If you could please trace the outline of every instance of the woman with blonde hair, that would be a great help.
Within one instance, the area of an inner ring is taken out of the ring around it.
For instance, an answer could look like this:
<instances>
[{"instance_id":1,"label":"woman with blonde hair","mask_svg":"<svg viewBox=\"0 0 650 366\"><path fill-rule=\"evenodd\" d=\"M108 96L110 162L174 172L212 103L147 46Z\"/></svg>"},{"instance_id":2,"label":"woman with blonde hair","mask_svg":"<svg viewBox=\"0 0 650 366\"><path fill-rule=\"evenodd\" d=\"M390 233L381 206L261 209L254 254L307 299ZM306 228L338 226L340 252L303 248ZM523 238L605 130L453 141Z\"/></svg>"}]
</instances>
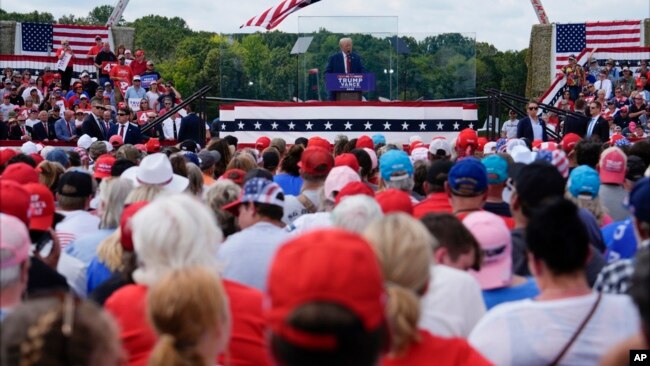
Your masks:
<instances>
[{"instance_id":1,"label":"woman with blonde hair","mask_svg":"<svg viewBox=\"0 0 650 366\"><path fill-rule=\"evenodd\" d=\"M598 172L589 166L585 165L581 165L572 170L567 183L566 188L565 198L571 201L579 207L587 210L593 214L601 228L613 222L613 220L607 213L598 196L600 187L600 177Z\"/></svg>"},{"instance_id":2,"label":"woman with blonde hair","mask_svg":"<svg viewBox=\"0 0 650 366\"><path fill-rule=\"evenodd\" d=\"M220 279L215 270L203 267L189 267L168 273L155 285L150 288L147 298L148 307L147 311L149 321L158 335L158 340L148 360L149 366L204 365L214 365L217 356L226 349L230 335L230 318L227 296Z\"/></svg>"},{"instance_id":3,"label":"woman with blonde hair","mask_svg":"<svg viewBox=\"0 0 650 366\"><path fill-rule=\"evenodd\" d=\"M433 363L437 365L488 365L490 364L463 339L445 338L435 336L424 330L418 328L418 321L420 317L420 299L426 293L430 277L429 269L433 254L432 249L436 241L424 225L407 214L398 213L388 215L371 223L364 232L364 236L372 246L377 256L386 282L388 295L387 315L391 331L391 344L389 352L384 358L383 365L429 365Z\"/></svg>"},{"instance_id":4,"label":"woman with blonde hair","mask_svg":"<svg viewBox=\"0 0 650 366\"><path fill-rule=\"evenodd\" d=\"M216 216L217 222L223 233L225 238L239 231L240 229L237 222L237 218L231 213L221 208L226 205L238 199L241 193L241 187L227 178L223 180L219 180L205 192L204 197L205 202L211 209Z\"/></svg>"},{"instance_id":5,"label":"woman with blonde hair","mask_svg":"<svg viewBox=\"0 0 650 366\"><path fill-rule=\"evenodd\" d=\"M41 162L38 166L39 170L39 182L44 185L48 187L54 194L56 193L60 176L65 172L65 168L59 163L45 160Z\"/></svg>"}]
</instances>

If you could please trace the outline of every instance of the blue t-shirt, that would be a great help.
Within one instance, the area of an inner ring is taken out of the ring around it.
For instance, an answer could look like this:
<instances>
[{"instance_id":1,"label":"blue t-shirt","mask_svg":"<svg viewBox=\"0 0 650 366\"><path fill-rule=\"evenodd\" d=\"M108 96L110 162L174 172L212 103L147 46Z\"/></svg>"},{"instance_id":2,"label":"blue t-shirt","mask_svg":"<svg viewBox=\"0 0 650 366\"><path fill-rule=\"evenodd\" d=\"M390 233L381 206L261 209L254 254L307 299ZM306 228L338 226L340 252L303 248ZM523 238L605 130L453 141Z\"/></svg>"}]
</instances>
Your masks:
<instances>
[{"instance_id":1,"label":"blue t-shirt","mask_svg":"<svg viewBox=\"0 0 650 366\"><path fill-rule=\"evenodd\" d=\"M113 273L95 256L90 263L87 269L87 293L90 294L96 288L112 277Z\"/></svg>"},{"instance_id":2,"label":"blue t-shirt","mask_svg":"<svg viewBox=\"0 0 650 366\"><path fill-rule=\"evenodd\" d=\"M497 305L506 302L526 299L535 297L539 294L539 290L533 277L527 277L527 281L515 287L507 287L482 291L483 299L488 310Z\"/></svg>"},{"instance_id":3,"label":"blue t-shirt","mask_svg":"<svg viewBox=\"0 0 650 366\"><path fill-rule=\"evenodd\" d=\"M607 263L610 263L622 259L626 259L633 258L637 250L637 243L631 218L629 216L626 220L611 223L605 226L601 230L602 234L607 250L606 248L605 256Z\"/></svg>"},{"instance_id":4,"label":"blue t-shirt","mask_svg":"<svg viewBox=\"0 0 650 366\"><path fill-rule=\"evenodd\" d=\"M274 182L278 184L282 188L285 195L291 195L296 196L300 195L303 182L302 178L299 176L294 176L286 173L282 173L274 176Z\"/></svg>"}]
</instances>

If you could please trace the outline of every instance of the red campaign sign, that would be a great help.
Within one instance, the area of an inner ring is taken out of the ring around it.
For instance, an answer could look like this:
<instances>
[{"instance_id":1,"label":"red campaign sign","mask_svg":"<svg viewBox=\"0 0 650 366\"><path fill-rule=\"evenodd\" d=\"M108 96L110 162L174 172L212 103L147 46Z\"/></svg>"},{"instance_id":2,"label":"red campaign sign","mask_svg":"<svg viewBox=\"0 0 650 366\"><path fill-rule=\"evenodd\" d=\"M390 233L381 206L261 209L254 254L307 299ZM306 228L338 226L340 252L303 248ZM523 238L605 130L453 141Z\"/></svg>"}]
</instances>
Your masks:
<instances>
[{"instance_id":1,"label":"red campaign sign","mask_svg":"<svg viewBox=\"0 0 650 366\"><path fill-rule=\"evenodd\" d=\"M113 67L116 66L117 66L118 63L114 61L103 61L101 67L101 74L106 75L108 75Z\"/></svg>"},{"instance_id":2,"label":"red campaign sign","mask_svg":"<svg viewBox=\"0 0 650 366\"><path fill-rule=\"evenodd\" d=\"M147 113L149 112L153 112L153 110L148 110L146 111L138 111L137 113L137 117L138 125L142 126L148 122Z\"/></svg>"},{"instance_id":3,"label":"red campaign sign","mask_svg":"<svg viewBox=\"0 0 650 366\"><path fill-rule=\"evenodd\" d=\"M128 82L123 81L119 81L119 90L121 91L123 98L126 94L126 91L130 85Z\"/></svg>"}]
</instances>

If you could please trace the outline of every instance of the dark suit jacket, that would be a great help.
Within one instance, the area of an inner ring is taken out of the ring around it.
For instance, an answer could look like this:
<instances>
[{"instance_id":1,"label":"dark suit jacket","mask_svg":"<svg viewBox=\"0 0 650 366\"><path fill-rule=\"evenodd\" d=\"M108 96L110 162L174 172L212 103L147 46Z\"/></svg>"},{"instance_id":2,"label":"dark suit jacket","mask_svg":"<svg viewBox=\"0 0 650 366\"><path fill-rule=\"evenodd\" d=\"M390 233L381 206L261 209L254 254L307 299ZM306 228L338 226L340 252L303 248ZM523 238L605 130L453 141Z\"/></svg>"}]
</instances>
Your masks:
<instances>
[{"instance_id":1,"label":"dark suit jacket","mask_svg":"<svg viewBox=\"0 0 650 366\"><path fill-rule=\"evenodd\" d=\"M47 138L48 138L48 134L47 134L42 122L40 121L39 121L31 127L27 127L27 131L31 132L31 136L32 140L42 141L43 140Z\"/></svg>"},{"instance_id":2,"label":"dark suit jacket","mask_svg":"<svg viewBox=\"0 0 650 366\"><path fill-rule=\"evenodd\" d=\"M127 127L126 134L124 141L124 144L131 144L133 145L142 143L142 137L140 129L138 125L134 123L129 122ZM119 124L113 124L109 132L109 136L115 135L119 133Z\"/></svg>"},{"instance_id":3,"label":"dark suit jacket","mask_svg":"<svg viewBox=\"0 0 650 366\"><path fill-rule=\"evenodd\" d=\"M531 143L534 139L534 135L531 121L529 117L525 117L519 121L517 128L517 138L526 137ZM547 135L545 122L541 119L538 120L542 128L542 141L548 141L548 137Z\"/></svg>"},{"instance_id":4,"label":"dark suit jacket","mask_svg":"<svg viewBox=\"0 0 650 366\"><path fill-rule=\"evenodd\" d=\"M91 137L95 137L99 140L108 140L108 131L104 131L104 128L100 128L96 121L94 116L90 112L83 121L81 131L81 135L86 134Z\"/></svg>"},{"instance_id":5,"label":"dark suit jacket","mask_svg":"<svg viewBox=\"0 0 650 366\"><path fill-rule=\"evenodd\" d=\"M13 140L21 140L21 139L23 135L22 130L21 130L19 125L15 124L9 127L8 135L8 139ZM27 130L27 127L24 128Z\"/></svg>"},{"instance_id":6,"label":"dark suit jacket","mask_svg":"<svg viewBox=\"0 0 650 366\"><path fill-rule=\"evenodd\" d=\"M327 67L326 65L325 73L345 73L345 69L343 53L339 51L329 57ZM364 73L366 70L362 63L359 55L354 52L350 53L351 68L350 73Z\"/></svg>"},{"instance_id":7,"label":"dark suit jacket","mask_svg":"<svg viewBox=\"0 0 650 366\"><path fill-rule=\"evenodd\" d=\"M587 125L589 121L588 117L583 115L582 117L578 118L579 117L568 116L564 124L563 131L563 135L570 133L574 133L580 135L578 136L584 137L587 129Z\"/></svg>"},{"instance_id":8,"label":"dark suit jacket","mask_svg":"<svg viewBox=\"0 0 650 366\"><path fill-rule=\"evenodd\" d=\"M609 141L609 123L600 115L592 131L591 140L595 140L603 143ZM590 122L591 122L591 118L587 122L586 133Z\"/></svg>"},{"instance_id":9,"label":"dark suit jacket","mask_svg":"<svg viewBox=\"0 0 650 366\"><path fill-rule=\"evenodd\" d=\"M205 146L205 141L202 141L202 137L201 129L205 130L205 123L199 116L194 113L190 113L181 119L180 127L177 135L179 143L185 140L191 140L195 142L201 146Z\"/></svg>"}]
</instances>

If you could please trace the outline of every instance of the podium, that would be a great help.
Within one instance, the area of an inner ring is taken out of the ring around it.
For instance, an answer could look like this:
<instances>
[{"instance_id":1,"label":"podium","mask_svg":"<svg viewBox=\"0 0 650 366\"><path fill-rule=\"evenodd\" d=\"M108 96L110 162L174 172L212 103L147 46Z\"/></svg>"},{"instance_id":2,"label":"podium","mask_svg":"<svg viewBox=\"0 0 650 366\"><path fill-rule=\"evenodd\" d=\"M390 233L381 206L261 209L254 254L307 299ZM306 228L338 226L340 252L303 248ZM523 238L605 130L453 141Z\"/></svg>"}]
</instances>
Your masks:
<instances>
[{"instance_id":1,"label":"podium","mask_svg":"<svg viewBox=\"0 0 650 366\"><path fill-rule=\"evenodd\" d=\"M326 88L330 94L330 100L341 101L361 101L363 92L375 91L376 82L374 73L345 74L331 73L327 73L325 76Z\"/></svg>"}]
</instances>

